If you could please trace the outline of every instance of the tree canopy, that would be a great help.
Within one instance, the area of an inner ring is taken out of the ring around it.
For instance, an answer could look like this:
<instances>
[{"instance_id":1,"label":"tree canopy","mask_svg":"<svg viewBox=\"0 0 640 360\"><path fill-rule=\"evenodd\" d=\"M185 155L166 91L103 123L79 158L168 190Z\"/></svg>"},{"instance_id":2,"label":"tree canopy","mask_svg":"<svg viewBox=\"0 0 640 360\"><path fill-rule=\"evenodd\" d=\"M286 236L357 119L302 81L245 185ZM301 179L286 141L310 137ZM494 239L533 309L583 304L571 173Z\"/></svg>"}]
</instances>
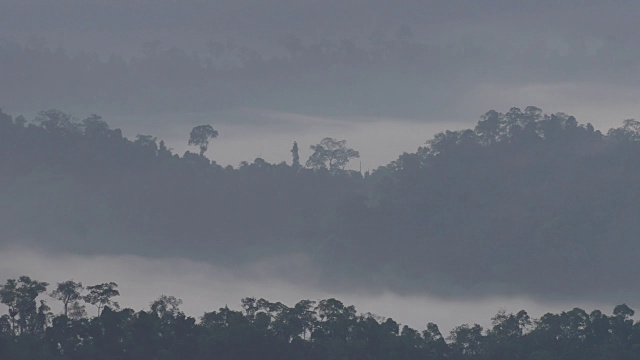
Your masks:
<instances>
[{"instance_id":1,"label":"tree canopy","mask_svg":"<svg viewBox=\"0 0 640 360\"><path fill-rule=\"evenodd\" d=\"M193 128L190 134L188 145L198 146L200 151L200 156L203 156L206 151L207 151L210 140L215 138L220 134L210 125L200 125Z\"/></svg>"},{"instance_id":2,"label":"tree canopy","mask_svg":"<svg viewBox=\"0 0 640 360\"><path fill-rule=\"evenodd\" d=\"M602 132L566 113L547 114L533 106L503 112L492 110L481 116L474 129L438 132L414 152L401 154L398 159L365 175L342 167L357 153L342 140L328 138L315 145L307 166L293 155L290 163L270 163L260 158L234 166L222 167L213 160L188 152L180 157L154 136L141 134L131 141L94 113L83 120L56 110L45 110L32 119L0 113L0 246L12 239L29 239L43 250L97 254L107 253L186 257L238 269L256 261L295 254L304 260L300 266L316 269L319 280L326 287L386 288L400 292L425 292L445 296L460 294L526 294L532 297L605 295L622 291L637 294L638 290L627 285L640 274L635 263L640 254L638 215L640 211L640 128L635 120L624 120L621 126Z\"/></svg>"},{"instance_id":3,"label":"tree canopy","mask_svg":"<svg viewBox=\"0 0 640 360\"><path fill-rule=\"evenodd\" d=\"M611 315L595 310L589 313L580 308L554 313L547 313L538 318L531 318L524 309L511 314L500 309L486 328L477 324L464 324L454 327L448 334L443 334L437 324L428 323L419 330L379 315L359 313L354 307L334 298L318 300L302 300L292 306L259 298L243 298L237 310L226 306L205 313L197 319L180 310L183 301L173 296L163 295L151 303L149 308L137 311L130 308L117 309L107 304L98 316L73 318L52 312L42 297L48 285L25 276L16 279L8 279L0 288L3 304L20 297L17 316L10 307L8 314L0 316L0 358L15 360L47 359L71 360L80 359L113 360L166 359L194 360L207 359L309 359L314 360L337 359L409 360L418 359L443 360L546 359L561 360L637 359L640 354L640 322L633 321L634 311L625 304L615 306ZM57 290L75 282L70 280L58 283ZM115 283L108 282L109 287L115 287ZM65 301L54 295L55 300Z\"/></svg>"},{"instance_id":4,"label":"tree canopy","mask_svg":"<svg viewBox=\"0 0 640 360\"><path fill-rule=\"evenodd\" d=\"M315 169L327 169L333 173L339 170L343 170L349 161L354 158L359 158L359 152L346 146L346 140L337 140L332 138L326 137L318 144L310 146L310 149L314 151L306 163L306 166Z\"/></svg>"}]
</instances>

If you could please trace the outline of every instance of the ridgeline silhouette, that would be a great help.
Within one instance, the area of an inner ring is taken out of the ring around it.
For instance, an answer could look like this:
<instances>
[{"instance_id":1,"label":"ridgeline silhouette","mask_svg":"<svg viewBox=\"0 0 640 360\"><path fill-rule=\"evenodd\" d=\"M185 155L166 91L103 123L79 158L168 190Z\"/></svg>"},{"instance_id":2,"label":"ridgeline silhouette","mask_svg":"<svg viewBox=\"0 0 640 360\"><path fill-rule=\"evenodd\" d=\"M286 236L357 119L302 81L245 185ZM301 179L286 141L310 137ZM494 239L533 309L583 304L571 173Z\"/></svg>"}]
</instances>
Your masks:
<instances>
[{"instance_id":1,"label":"ridgeline silhouette","mask_svg":"<svg viewBox=\"0 0 640 360\"><path fill-rule=\"evenodd\" d=\"M223 168L204 156L209 141L219 135L211 126L199 128L204 131L195 143L199 153L173 154L162 141L144 134L131 141L94 114L81 122L58 110L43 111L31 122L20 116L0 115L0 224L2 245L34 246L49 251L101 254L137 254L146 256L183 257L237 267L282 255L302 254L328 287L344 286L441 295L477 295L522 294L538 297L555 296L605 296L610 292L639 294L630 282L639 277L640 234L640 121L630 120L604 134L564 113L546 115L536 107L501 112L491 111L482 116L475 129L439 133L414 153L403 153L397 160L368 174L343 170L344 163L359 154L336 139L325 139L317 145L309 144L315 151L304 168L294 143L292 163L269 164L262 159Z\"/></svg>"}]
</instances>

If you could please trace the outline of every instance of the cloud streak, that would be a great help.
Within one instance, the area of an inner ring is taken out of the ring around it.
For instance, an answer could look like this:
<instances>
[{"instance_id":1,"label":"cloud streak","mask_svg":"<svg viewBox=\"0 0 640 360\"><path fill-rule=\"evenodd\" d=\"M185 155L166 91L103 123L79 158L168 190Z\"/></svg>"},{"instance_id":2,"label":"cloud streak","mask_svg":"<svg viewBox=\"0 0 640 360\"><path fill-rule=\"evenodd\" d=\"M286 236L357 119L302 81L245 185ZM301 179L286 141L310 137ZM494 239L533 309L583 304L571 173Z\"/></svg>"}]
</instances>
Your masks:
<instances>
[{"instance_id":1,"label":"cloud streak","mask_svg":"<svg viewBox=\"0 0 640 360\"><path fill-rule=\"evenodd\" d=\"M149 303L162 294L173 295L184 300L183 310L192 316L200 316L205 312L217 310L225 305L239 310L240 299L248 296L261 297L274 301L280 301L291 306L301 299L317 300L335 297L348 304L354 304L360 313L369 312L394 319L417 329L424 329L428 322L436 322L445 333L454 327L464 323L490 325L490 318L501 308L514 313L525 308L532 317L539 317L545 313L567 310L579 305L589 311L596 308L607 312L618 302L562 301L536 301L523 297L497 297L493 298L444 300L421 295L401 296L387 291L376 295L345 291L330 291L319 289L313 281L292 283L284 280L267 267L257 264L243 271L235 271L201 262L176 258L154 259L131 255L115 256L84 256L69 254L45 254L32 249L4 248L0 255L0 276L4 279L25 275L52 284L70 279L82 282L86 285L112 281L117 282L122 296L118 299L121 305L137 310L148 309ZM93 314L94 309L88 307L89 314ZM49 303L56 304L52 298ZM636 304L627 303L632 307Z\"/></svg>"}]
</instances>

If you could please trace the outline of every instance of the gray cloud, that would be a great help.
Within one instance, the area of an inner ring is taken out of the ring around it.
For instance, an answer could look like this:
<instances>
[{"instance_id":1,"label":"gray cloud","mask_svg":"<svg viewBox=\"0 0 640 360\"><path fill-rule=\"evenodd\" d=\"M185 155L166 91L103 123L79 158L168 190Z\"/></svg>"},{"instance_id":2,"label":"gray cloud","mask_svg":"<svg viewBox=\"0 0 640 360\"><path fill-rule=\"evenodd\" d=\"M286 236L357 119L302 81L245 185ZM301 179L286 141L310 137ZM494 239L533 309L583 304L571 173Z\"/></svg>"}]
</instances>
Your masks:
<instances>
[{"instance_id":1,"label":"gray cloud","mask_svg":"<svg viewBox=\"0 0 640 360\"><path fill-rule=\"evenodd\" d=\"M1 0L0 5L0 107L16 115L55 107L80 116L96 112L131 135L153 132L181 152L190 127L199 123L212 123L222 130L215 159L224 164L234 164L260 156L275 162L288 159L289 142L312 143L325 136L348 137L360 150L366 167L376 167L396 158L401 151L413 151L438 130L471 126L481 114L490 109L504 110L514 106L536 105L550 112L564 111L604 129L634 116L640 75L640 33L633 18L640 8L638 2L556 1L410 1L360 0L342 1L246 0L194 1L21 1ZM77 54L81 51L96 52L101 58ZM404 136L393 129L409 129ZM45 46L51 50L32 52Z\"/></svg>"},{"instance_id":2,"label":"gray cloud","mask_svg":"<svg viewBox=\"0 0 640 360\"><path fill-rule=\"evenodd\" d=\"M492 23L499 19L507 26L518 24L524 29L549 24L558 29L579 29L582 34L589 28L592 32L604 27L614 30L632 29L633 10L638 10L638 3L631 1L619 1L614 4L607 4L597 1L518 1L493 0L472 2L435 0L425 1L352 0L348 1L276 0L265 1L243 0L220 0L213 2L191 0L178 2L165 0L130 1L78 0L64 0L53 3L45 0L27 2L11 0L2 0L1 4L5 10L2 17L4 28L16 28L21 30L94 29L121 29L125 31L148 30L168 30L190 28L242 31L309 31L315 28L332 28L337 32L353 31L354 27L365 24L371 27L404 22L440 25L455 22L478 24ZM618 21L612 22L612 16Z\"/></svg>"},{"instance_id":3,"label":"gray cloud","mask_svg":"<svg viewBox=\"0 0 640 360\"><path fill-rule=\"evenodd\" d=\"M155 115L173 113L185 118L194 113L204 113L219 122L263 124L264 118L236 116L245 107L301 114L350 118L402 118L420 121L469 121L490 108L506 108L523 104L545 105L528 99L514 104L512 100L492 101L484 99L492 95L477 93L489 89L510 93L513 89L557 87L567 83L580 83L580 91L573 94L581 105L589 106L591 98L583 92L597 92L599 88L625 86L637 89L640 34L632 17L640 7L636 2L619 2L614 5L594 1L540 2L485 1L471 2L443 1L298 1L288 0L254 1L97 1L64 0L59 2L37 1L1 1L0 26L5 45L15 41L29 48L51 47L49 56L28 53L17 56L15 46L7 45L0 51L0 71L5 74L0 89L4 109L16 113L58 106L72 112L91 112L130 116L140 122L151 123ZM102 63L84 55L77 55L81 50L101 54ZM128 68L121 64L131 58ZM534 100L544 93L530 95ZM112 54L123 58L108 59ZM68 51L58 53L58 46Z\"/></svg>"}]
</instances>

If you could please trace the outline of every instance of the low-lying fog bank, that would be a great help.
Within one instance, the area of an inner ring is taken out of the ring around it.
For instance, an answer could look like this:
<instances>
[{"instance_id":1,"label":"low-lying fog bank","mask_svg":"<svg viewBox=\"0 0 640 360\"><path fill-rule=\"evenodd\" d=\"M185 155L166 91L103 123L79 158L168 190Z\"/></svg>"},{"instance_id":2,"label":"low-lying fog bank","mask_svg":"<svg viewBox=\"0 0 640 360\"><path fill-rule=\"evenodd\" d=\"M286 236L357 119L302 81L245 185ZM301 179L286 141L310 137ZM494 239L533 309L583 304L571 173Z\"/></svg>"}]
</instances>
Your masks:
<instances>
[{"instance_id":1,"label":"low-lying fog bank","mask_svg":"<svg viewBox=\"0 0 640 360\"><path fill-rule=\"evenodd\" d=\"M89 285L110 281L118 283L121 294L118 300L122 306L140 310L148 307L149 303L162 294L173 295L184 300L182 308L187 314L198 317L207 311L213 311L226 305L238 310L241 298L249 296L261 297L291 305L302 299L316 300L334 297L348 304L355 305L359 313L369 312L388 317L417 329L424 329L427 322L436 322L445 334L456 325L478 323L485 327L490 325L492 316L501 308L514 313L524 308L534 319L547 312L556 312L581 307L589 312L597 308L609 314L617 303L627 302L630 307L636 308L633 299L622 299L618 302L600 303L585 300L567 301L536 301L522 297L500 297L494 298L445 300L429 296L403 296L387 292L375 295L350 292L331 292L320 289L310 280L309 284L294 284L283 281L259 266L240 274L204 263L183 259L152 259L135 256L82 256L70 254L47 254L27 249L4 249L0 254L0 275L2 281L24 275L52 284L70 279ZM59 310L53 299L48 299L55 311ZM96 310L88 306L87 312L92 316Z\"/></svg>"}]
</instances>

